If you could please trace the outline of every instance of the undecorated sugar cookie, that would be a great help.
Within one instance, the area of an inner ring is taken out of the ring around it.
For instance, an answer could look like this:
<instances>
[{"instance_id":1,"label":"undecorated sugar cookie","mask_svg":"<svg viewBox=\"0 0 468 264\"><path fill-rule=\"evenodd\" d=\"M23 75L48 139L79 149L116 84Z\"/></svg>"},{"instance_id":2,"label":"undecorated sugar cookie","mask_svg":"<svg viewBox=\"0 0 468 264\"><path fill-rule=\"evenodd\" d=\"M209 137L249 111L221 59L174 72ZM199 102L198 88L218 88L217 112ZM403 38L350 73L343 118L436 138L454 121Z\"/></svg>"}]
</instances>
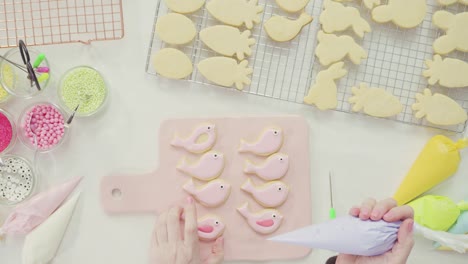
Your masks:
<instances>
[{"instance_id":1,"label":"undecorated sugar cookie","mask_svg":"<svg viewBox=\"0 0 468 264\"><path fill-rule=\"evenodd\" d=\"M372 10L372 19L378 23L392 22L398 26L404 28L412 28L416 27L421 24L424 19L426 15L427 9L427 5L426 0L389 0L388 5L382 5L378 6Z\"/></svg>"},{"instance_id":2,"label":"undecorated sugar cookie","mask_svg":"<svg viewBox=\"0 0 468 264\"><path fill-rule=\"evenodd\" d=\"M288 196L289 192L289 186L283 182L279 181L274 181L266 183L260 186L255 186L249 178L241 187L242 190L252 195L255 200L261 205L267 208L271 208L279 206L283 204L286 200Z\"/></svg>"},{"instance_id":3,"label":"undecorated sugar cookie","mask_svg":"<svg viewBox=\"0 0 468 264\"><path fill-rule=\"evenodd\" d=\"M202 124L197 127L194 131L192 131L191 135L186 138L182 138L177 135L176 134L174 138L171 143L172 146L182 148L192 153L203 153L210 150L216 142L216 128L214 124L208 124Z\"/></svg>"},{"instance_id":4,"label":"undecorated sugar cookie","mask_svg":"<svg viewBox=\"0 0 468 264\"><path fill-rule=\"evenodd\" d=\"M346 35L340 36L333 34L329 34L319 31L317 36L318 42L315 53L318 58L320 62L323 66L327 66L333 63L343 60L347 55L354 64L360 64L362 59L367 59L367 53L361 46L356 43L352 37Z\"/></svg>"},{"instance_id":5,"label":"undecorated sugar cookie","mask_svg":"<svg viewBox=\"0 0 468 264\"><path fill-rule=\"evenodd\" d=\"M199 219L198 220L198 228L197 226L199 240L207 242L213 241L215 240L222 235L225 229L225 225L221 218L215 215L205 215L205 216Z\"/></svg>"},{"instance_id":6,"label":"undecorated sugar cookie","mask_svg":"<svg viewBox=\"0 0 468 264\"><path fill-rule=\"evenodd\" d=\"M468 87L468 63L461 60L450 58L446 58L442 60L441 55L434 55L433 60L426 60L425 64L429 69L423 72L424 77L428 78L428 83L432 85L436 84L437 82L442 86L450 88L457 88Z\"/></svg>"},{"instance_id":7,"label":"undecorated sugar cookie","mask_svg":"<svg viewBox=\"0 0 468 264\"><path fill-rule=\"evenodd\" d=\"M176 13L170 13L159 18L156 23L156 31L157 35L161 38L161 40L169 44L177 45L181 45L186 44L190 42L195 38L196 34L196 29L194 23L190 19L183 15Z\"/></svg>"},{"instance_id":8,"label":"undecorated sugar cookie","mask_svg":"<svg viewBox=\"0 0 468 264\"><path fill-rule=\"evenodd\" d=\"M307 104L314 105L321 110L334 109L336 108L338 103L337 96L337 87L335 81L343 77L347 74L347 70L343 68L344 64L343 62L337 62L329 67L329 68L318 73L316 77L315 81L310 88L308 94L304 99L304 102Z\"/></svg>"},{"instance_id":9,"label":"undecorated sugar cookie","mask_svg":"<svg viewBox=\"0 0 468 264\"><path fill-rule=\"evenodd\" d=\"M177 13L187 14L192 13L197 11L204 5L205 1L206 0L164 0L169 9Z\"/></svg>"},{"instance_id":10,"label":"undecorated sugar cookie","mask_svg":"<svg viewBox=\"0 0 468 264\"><path fill-rule=\"evenodd\" d=\"M257 165L248 160L246 162L244 170L244 173L249 174L254 174L264 180L269 181L277 180L285 176L289 168L289 158L287 154L277 153L270 156L261 164Z\"/></svg>"},{"instance_id":11,"label":"undecorated sugar cookie","mask_svg":"<svg viewBox=\"0 0 468 264\"><path fill-rule=\"evenodd\" d=\"M311 0L276 0L277 5L282 9L287 12L294 13L303 10L307 5L310 1Z\"/></svg>"},{"instance_id":12,"label":"undecorated sugar cookie","mask_svg":"<svg viewBox=\"0 0 468 264\"><path fill-rule=\"evenodd\" d=\"M248 76L253 73L253 69L248 66L248 61L244 60L238 64L236 60L232 58L222 57L210 57L199 62L198 69L203 76L210 81L216 84L227 87L231 87L235 84L236 88L243 91L244 85L250 85L251 81Z\"/></svg>"},{"instance_id":13,"label":"undecorated sugar cookie","mask_svg":"<svg viewBox=\"0 0 468 264\"><path fill-rule=\"evenodd\" d=\"M190 164L187 160L187 158L183 158L177 167L178 170L190 176L198 179L203 181L207 181L212 180L220 176L224 168L225 162L224 156L222 153L215 151L211 151L202 155L196 163Z\"/></svg>"},{"instance_id":14,"label":"undecorated sugar cookie","mask_svg":"<svg viewBox=\"0 0 468 264\"><path fill-rule=\"evenodd\" d=\"M362 2L366 8L371 9L372 9L376 6L379 6L381 4L381 0L362 0ZM355 0L336 0L334 1L341 2L350 2Z\"/></svg>"},{"instance_id":15,"label":"undecorated sugar cookie","mask_svg":"<svg viewBox=\"0 0 468 264\"><path fill-rule=\"evenodd\" d=\"M277 210L273 209L267 209L254 213L250 212L248 208L248 203L246 203L237 209L240 214L244 217L251 228L257 233L265 235L270 234L274 232L279 228L281 224L283 219L283 215Z\"/></svg>"},{"instance_id":16,"label":"undecorated sugar cookie","mask_svg":"<svg viewBox=\"0 0 468 264\"><path fill-rule=\"evenodd\" d=\"M249 38L251 37L251 33L248 29L241 33L239 29L231 26L222 25L218 25L203 29L200 33L200 38L203 42L203 43L216 52L222 55L232 57L230 56L236 55L239 60L244 60L245 55L250 56L252 52L251 46L255 44L256 42L254 38Z\"/></svg>"},{"instance_id":17,"label":"undecorated sugar cookie","mask_svg":"<svg viewBox=\"0 0 468 264\"><path fill-rule=\"evenodd\" d=\"M327 33L341 32L351 27L358 36L362 38L366 32L371 32L371 28L368 22L361 17L359 10L353 7L345 7L343 4L329 0L325 0L323 6L324 4L324 9L320 16L320 22L322 26L323 31Z\"/></svg>"},{"instance_id":18,"label":"undecorated sugar cookie","mask_svg":"<svg viewBox=\"0 0 468 264\"><path fill-rule=\"evenodd\" d=\"M312 22L313 18L306 13L302 13L297 20L291 20L284 17L275 15L266 21L264 25L265 30L269 37L278 42L286 42L291 40L295 38L300 32L304 26Z\"/></svg>"},{"instance_id":19,"label":"undecorated sugar cookie","mask_svg":"<svg viewBox=\"0 0 468 264\"><path fill-rule=\"evenodd\" d=\"M457 3L457 2L461 4L468 5L468 0L437 0L437 2L441 5L446 6L451 5Z\"/></svg>"},{"instance_id":20,"label":"undecorated sugar cookie","mask_svg":"<svg viewBox=\"0 0 468 264\"><path fill-rule=\"evenodd\" d=\"M455 125L463 123L467 120L467 113L457 102L450 98L444 95L437 93L433 95L429 89L425 89L423 94L417 93L416 98L417 102L413 104L412 108L415 112L415 117L419 119L425 117L431 123L438 125Z\"/></svg>"},{"instance_id":21,"label":"undecorated sugar cookie","mask_svg":"<svg viewBox=\"0 0 468 264\"><path fill-rule=\"evenodd\" d=\"M165 48L160 50L154 55L153 60L153 66L156 72L157 73L164 77L172 79L183 79L187 77L192 73L193 69L192 63L186 54L176 49L172 48Z\"/></svg>"},{"instance_id":22,"label":"undecorated sugar cookie","mask_svg":"<svg viewBox=\"0 0 468 264\"><path fill-rule=\"evenodd\" d=\"M217 207L221 205L226 201L230 194L231 190L231 185L224 180L218 179L211 181L201 186L196 186L191 178L183 187L183 189L190 194L199 202L205 206L210 207Z\"/></svg>"},{"instance_id":23,"label":"undecorated sugar cookie","mask_svg":"<svg viewBox=\"0 0 468 264\"><path fill-rule=\"evenodd\" d=\"M259 0L212 0L207 3L206 7L209 13L218 20L224 23L232 26L239 27L244 24L249 29L253 29L253 23L260 24L261 19L259 14L263 12L263 7L257 5Z\"/></svg>"},{"instance_id":24,"label":"undecorated sugar cookie","mask_svg":"<svg viewBox=\"0 0 468 264\"><path fill-rule=\"evenodd\" d=\"M350 103L354 105L352 109L355 112L361 111L363 109L364 113L371 116L378 117L390 117L399 114L403 110L403 106L397 97L386 91L382 88L369 88L367 84L361 83L359 88L357 87L352 87L352 91L353 95L349 100Z\"/></svg>"},{"instance_id":25,"label":"undecorated sugar cookie","mask_svg":"<svg viewBox=\"0 0 468 264\"><path fill-rule=\"evenodd\" d=\"M456 15L444 10L434 12L433 21L434 25L446 32L446 35L443 35L436 39L433 45L434 50L436 53L444 55L456 50L464 52L468 52L468 12L465 12L457 14Z\"/></svg>"},{"instance_id":26,"label":"undecorated sugar cookie","mask_svg":"<svg viewBox=\"0 0 468 264\"><path fill-rule=\"evenodd\" d=\"M261 156L268 156L272 154L277 152L281 147L283 143L283 132L281 128L272 127L274 128L269 128L264 131L255 142L248 142L241 138L240 148L239 146L239 152L243 153L247 153L249 152Z\"/></svg>"}]
</instances>

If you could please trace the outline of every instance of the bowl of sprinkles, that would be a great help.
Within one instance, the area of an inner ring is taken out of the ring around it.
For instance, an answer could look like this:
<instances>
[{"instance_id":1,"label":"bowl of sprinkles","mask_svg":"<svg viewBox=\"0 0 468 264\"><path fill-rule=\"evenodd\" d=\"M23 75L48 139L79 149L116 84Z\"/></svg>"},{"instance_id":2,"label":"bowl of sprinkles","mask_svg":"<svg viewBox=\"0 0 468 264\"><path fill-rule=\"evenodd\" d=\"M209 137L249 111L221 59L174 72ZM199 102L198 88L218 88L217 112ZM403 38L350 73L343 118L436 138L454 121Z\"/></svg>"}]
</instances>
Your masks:
<instances>
[{"instance_id":1,"label":"bowl of sprinkles","mask_svg":"<svg viewBox=\"0 0 468 264\"><path fill-rule=\"evenodd\" d=\"M58 91L61 104L67 112L71 113L76 110L76 116L90 116L98 112L102 109L106 101L108 93L108 89L105 81L101 74L94 68L86 66L79 66L69 70L61 79Z\"/></svg>"},{"instance_id":2,"label":"bowl of sprinkles","mask_svg":"<svg viewBox=\"0 0 468 264\"><path fill-rule=\"evenodd\" d=\"M36 149L40 152L47 152L52 150L61 145L65 138L67 130L65 123L66 121L64 112L56 105L49 103L37 103L25 109L25 110L21 116L19 123L21 126L21 132L19 132L20 138L24 145L25 145L31 149L36 150Z\"/></svg>"},{"instance_id":3,"label":"bowl of sprinkles","mask_svg":"<svg viewBox=\"0 0 468 264\"><path fill-rule=\"evenodd\" d=\"M13 205L21 202L30 197L34 190L36 182L34 171L29 161L21 157L13 155L6 155L2 157L3 164L0 165L0 204L9 205Z\"/></svg>"},{"instance_id":4,"label":"bowl of sprinkles","mask_svg":"<svg viewBox=\"0 0 468 264\"><path fill-rule=\"evenodd\" d=\"M15 130L15 126L10 114L4 110L0 109L0 154L6 153L7 151L13 147L15 141L16 135Z\"/></svg>"},{"instance_id":5,"label":"bowl of sprinkles","mask_svg":"<svg viewBox=\"0 0 468 264\"><path fill-rule=\"evenodd\" d=\"M43 92L48 86L50 79L50 66L48 61L44 54L34 49L29 49L29 53L31 60L31 66L32 66L39 84L40 84L40 91L36 86L34 82L28 77L28 72L21 57L21 53L19 49L11 49L3 56L8 60L0 60L0 82L4 89L10 94L18 97L27 98L31 98Z\"/></svg>"}]
</instances>

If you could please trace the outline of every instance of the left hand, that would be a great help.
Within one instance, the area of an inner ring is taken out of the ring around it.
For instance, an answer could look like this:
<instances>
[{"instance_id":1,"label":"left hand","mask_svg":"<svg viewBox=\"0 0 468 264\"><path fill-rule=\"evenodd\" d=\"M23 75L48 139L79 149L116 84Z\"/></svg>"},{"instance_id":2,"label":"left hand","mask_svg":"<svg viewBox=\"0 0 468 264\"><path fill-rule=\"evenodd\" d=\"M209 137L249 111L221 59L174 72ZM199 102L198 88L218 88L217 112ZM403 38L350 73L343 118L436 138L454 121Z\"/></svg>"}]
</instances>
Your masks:
<instances>
[{"instance_id":1,"label":"left hand","mask_svg":"<svg viewBox=\"0 0 468 264\"><path fill-rule=\"evenodd\" d=\"M201 261L200 254L197 221L197 214L193 198L187 197L187 203L183 209L180 207L174 207L161 214L158 218L153 235L151 246L151 263L158 264L162 263L181 264L221 264L224 258L224 241L222 237L217 239L212 248L211 253L207 259ZM185 218L185 223L182 238L181 223L180 217L183 211Z\"/></svg>"}]
</instances>

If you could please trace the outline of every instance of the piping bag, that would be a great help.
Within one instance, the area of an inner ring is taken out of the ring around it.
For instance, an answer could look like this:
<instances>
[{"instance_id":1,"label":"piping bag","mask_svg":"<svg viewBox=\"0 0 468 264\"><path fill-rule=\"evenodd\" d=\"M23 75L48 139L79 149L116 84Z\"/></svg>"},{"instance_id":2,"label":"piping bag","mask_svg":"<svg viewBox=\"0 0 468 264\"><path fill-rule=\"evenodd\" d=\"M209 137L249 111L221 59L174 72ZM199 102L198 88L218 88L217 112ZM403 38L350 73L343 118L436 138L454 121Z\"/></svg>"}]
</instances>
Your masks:
<instances>
[{"instance_id":1,"label":"piping bag","mask_svg":"<svg viewBox=\"0 0 468 264\"><path fill-rule=\"evenodd\" d=\"M345 216L323 223L306 227L284 234L270 238L269 241L278 242L313 248L323 249L341 253L362 256L375 256L383 254L392 249L397 239L398 232L401 222L390 223L383 221L372 221L370 220L364 221L352 216ZM415 223L414 228L415 234L419 234L426 238L437 242L446 247L454 250L460 253L465 253L468 248L468 235L460 235L452 234L440 231L434 231Z\"/></svg>"},{"instance_id":2,"label":"piping bag","mask_svg":"<svg viewBox=\"0 0 468 264\"><path fill-rule=\"evenodd\" d=\"M445 136L437 135L429 140L421 152L403 181L396 192L393 198L401 205L405 204L439 184L453 175L458 169L461 160L459 150L468 147L468 139L460 139L459 141L455 142Z\"/></svg>"},{"instance_id":3,"label":"piping bag","mask_svg":"<svg viewBox=\"0 0 468 264\"><path fill-rule=\"evenodd\" d=\"M73 191L82 179L82 177L76 177L58 186L53 187L50 189L36 195L28 201L17 206L10 214L0 229L0 236L7 234L26 234L30 232L45 221L64 201Z\"/></svg>"}]
</instances>

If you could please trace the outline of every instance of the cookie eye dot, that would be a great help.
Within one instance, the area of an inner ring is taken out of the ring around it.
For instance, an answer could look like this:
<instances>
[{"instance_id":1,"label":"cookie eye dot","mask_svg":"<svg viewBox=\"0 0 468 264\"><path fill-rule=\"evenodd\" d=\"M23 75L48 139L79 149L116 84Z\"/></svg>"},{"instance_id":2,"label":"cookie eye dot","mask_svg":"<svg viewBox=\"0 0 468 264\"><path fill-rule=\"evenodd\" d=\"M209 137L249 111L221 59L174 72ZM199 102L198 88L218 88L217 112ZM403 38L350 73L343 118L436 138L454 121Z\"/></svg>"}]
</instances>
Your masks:
<instances>
[{"instance_id":1,"label":"cookie eye dot","mask_svg":"<svg viewBox=\"0 0 468 264\"><path fill-rule=\"evenodd\" d=\"M222 185L219 187L222 189L225 187Z\"/></svg>"},{"instance_id":2,"label":"cookie eye dot","mask_svg":"<svg viewBox=\"0 0 468 264\"><path fill-rule=\"evenodd\" d=\"M276 214L273 214L272 217L275 218L276 218Z\"/></svg>"},{"instance_id":3,"label":"cookie eye dot","mask_svg":"<svg viewBox=\"0 0 468 264\"><path fill-rule=\"evenodd\" d=\"M281 191L282 189L282 187L279 187L278 190Z\"/></svg>"}]
</instances>

